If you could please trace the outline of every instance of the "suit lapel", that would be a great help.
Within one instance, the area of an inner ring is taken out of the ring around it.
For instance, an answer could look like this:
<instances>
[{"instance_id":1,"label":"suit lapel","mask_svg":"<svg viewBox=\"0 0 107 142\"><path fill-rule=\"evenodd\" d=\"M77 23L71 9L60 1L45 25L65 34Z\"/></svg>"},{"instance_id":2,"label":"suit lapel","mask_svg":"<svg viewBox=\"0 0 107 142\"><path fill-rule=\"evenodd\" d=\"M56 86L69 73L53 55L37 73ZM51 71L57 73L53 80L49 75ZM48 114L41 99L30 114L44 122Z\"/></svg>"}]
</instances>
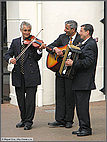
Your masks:
<instances>
[{"instance_id":1,"label":"suit lapel","mask_svg":"<svg viewBox=\"0 0 107 142\"><path fill-rule=\"evenodd\" d=\"M25 56L24 61L25 62L27 58L29 53L29 50L30 46L25 52Z\"/></svg>"},{"instance_id":2,"label":"suit lapel","mask_svg":"<svg viewBox=\"0 0 107 142\"><path fill-rule=\"evenodd\" d=\"M80 40L80 36L77 32L77 34L73 42L73 45L75 45L79 44Z\"/></svg>"},{"instance_id":3,"label":"suit lapel","mask_svg":"<svg viewBox=\"0 0 107 142\"><path fill-rule=\"evenodd\" d=\"M90 38L83 44L82 44L80 48L83 49L87 43L92 39Z\"/></svg>"},{"instance_id":4,"label":"suit lapel","mask_svg":"<svg viewBox=\"0 0 107 142\"><path fill-rule=\"evenodd\" d=\"M17 49L18 55L21 53L21 37L17 39ZM27 59L28 53L28 48L25 52L25 56L24 63L26 59ZM29 48L30 48L30 47L29 46Z\"/></svg>"},{"instance_id":5,"label":"suit lapel","mask_svg":"<svg viewBox=\"0 0 107 142\"><path fill-rule=\"evenodd\" d=\"M18 38L17 43L17 48L18 56L20 54L21 42L21 38L22 37Z\"/></svg>"}]
</instances>

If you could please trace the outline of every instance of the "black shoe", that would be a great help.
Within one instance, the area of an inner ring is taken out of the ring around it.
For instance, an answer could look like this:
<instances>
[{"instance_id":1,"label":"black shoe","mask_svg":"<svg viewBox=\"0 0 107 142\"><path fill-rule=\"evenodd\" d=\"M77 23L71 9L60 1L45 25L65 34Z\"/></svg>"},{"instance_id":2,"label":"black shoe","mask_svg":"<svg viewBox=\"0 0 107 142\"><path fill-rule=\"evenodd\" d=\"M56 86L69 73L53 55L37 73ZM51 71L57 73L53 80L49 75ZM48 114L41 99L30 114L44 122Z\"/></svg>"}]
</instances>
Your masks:
<instances>
[{"instance_id":1,"label":"black shoe","mask_svg":"<svg viewBox=\"0 0 107 142\"><path fill-rule=\"evenodd\" d=\"M66 122L65 127L66 128L72 128L72 122Z\"/></svg>"},{"instance_id":2,"label":"black shoe","mask_svg":"<svg viewBox=\"0 0 107 142\"><path fill-rule=\"evenodd\" d=\"M85 136L92 135L92 131L90 130L91 131L85 130L81 130L78 134L77 132L77 136Z\"/></svg>"},{"instance_id":3,"label":"black shoe","mask_svg":"<svg viewBox=\"0 0 107 142\"><path fill-rule=\"evenodd\" d=\"M71 133L75 135L81 132L78 130L76 131L74 131Z\"/></svg>"},{"instance_id":4,"label":"black shoe","mask_svg":"<svg viewBox=\"0 0 107 142\"><path fill-rule=\"evenodd\" d=\"M20 128L25 126L24 122L22 121L20 122L17 124L16 123L16 128Z\"/></svg>"},{"instance_id":5,"label":"black shoe","mask_svg":"<svg viewBox=\"0 0 107 142\"><path fill-rule=\"evenodd\" d=\"M30 125L25 125L24 128L24 130L28 130L32 129L32 126Z\"/></svg>"},{"instance_id":6,"label":"black shoe","mask_svg":"<svg viewBox=\"0 0 107 142\"><path fill-rule=\"evenodd\" d=\"M56 122L48 123L49 126L54 127L65 127L65 123L64 122L54 121Z\"/></svg>"},{"instance_id":7,"label":"black shoe","mask_svg":"<svg viewBox=\"0 0 107 142\"><path fill-rule=\"evenodd\" d=\"M81 129L80 127L77 131L73 131L72 134L76 135L76 134L80 133Z\"/></svg>"}]
</instances>

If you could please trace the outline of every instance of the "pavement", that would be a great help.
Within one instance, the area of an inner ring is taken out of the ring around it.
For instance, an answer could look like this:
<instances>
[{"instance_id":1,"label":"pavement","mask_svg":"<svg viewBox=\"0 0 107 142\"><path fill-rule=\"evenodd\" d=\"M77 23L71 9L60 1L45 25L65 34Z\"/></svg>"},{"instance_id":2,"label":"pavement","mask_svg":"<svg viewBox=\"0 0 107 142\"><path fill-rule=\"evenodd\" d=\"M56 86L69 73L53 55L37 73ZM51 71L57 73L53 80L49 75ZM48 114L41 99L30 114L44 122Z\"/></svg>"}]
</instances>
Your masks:
<instances>
[{"instance_id":1,"label":"pavement","mask_svg":"<svg viewBox=\"0 0 107 142\"><path fill-rule=\"evenodd\" d=\"M76 113L75 111L74 123L72 128L59 127L57 128L50 128L49 129L48 122L52 122L54 121L55 105L52 105L40 107L36 107L36 111L34 121L33 126L31 130L25 130L22 128L16 128L16 125L20 120L19 110L17 106L12 105L8 103L1 104L1 140L7 141L11 140L12 141L46 141L70 141L74 142L79 141L83 142L84 141L106 141L106 101L99 101L97 102L90 102L90 114L91 124L93 132L93 135L81 137L77 137L76 135L72 135L72 131L73 131L78 129L78 122Z\"/></svg>"}]
</instances>

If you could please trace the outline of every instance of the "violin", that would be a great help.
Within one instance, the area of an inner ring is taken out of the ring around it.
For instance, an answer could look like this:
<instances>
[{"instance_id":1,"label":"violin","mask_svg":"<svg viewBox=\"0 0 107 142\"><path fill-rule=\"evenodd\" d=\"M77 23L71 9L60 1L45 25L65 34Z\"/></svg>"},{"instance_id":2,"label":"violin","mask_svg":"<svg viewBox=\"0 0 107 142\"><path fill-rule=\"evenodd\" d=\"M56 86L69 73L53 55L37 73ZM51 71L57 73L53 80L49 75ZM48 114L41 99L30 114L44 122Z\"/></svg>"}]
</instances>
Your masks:
<instances>
[{"instance_id":1,"label":"violin","mask_svg":"<svg viewBox=\"0 0 107 142\"><path fill-rule=\"evenodd\" d=\"M27 48L24 48L22 52L16 57L16 61L18 61L20 58L30 46L31 45L33 44L33 46L38 48L42 45L43 41L38 39L37 38L37 37L42 30L44 29L41 29L37 35L36 36L36 37L35 37L31 35L30 34L29 39L24 40L24 44L28 45L25 47Z\"/></svg>"},{"instance_id":2,"label":"violin","mask_svg":"<svg viewBox=\"0 0 107 142\"><path fill-rule=\"evenodd\" d=\"M16 57L16 61L20 59L20 58L28 48L32 45L34 45L32 46L38 48L42 45L43 41L36 38L37 36L36 37L31 35L30 34L29 38L28 38L24 40L24 44L27 45L26 48L24 48L22 52ZM53 50L48 47L45 47L50 51L51 51ZM37 35L41 32L42 31L40 31ZM43 29L42 28L42 30L43 30Z\"/></svg>"},{"instance_id":3,"label":"violin","mask_svg":"<svg viewBox=\"0 0 107 142\"><path fill-rule=\"evenodd\" d=\"M25 46L26 45L30 45L28 44L32 45L30 44L31 42L33 47L34 47L38 48L42 45L43 41L39 39L32 35L30 35L28 39L27 37L24 41Z\"/></svg>"},{"instance_id":4,"label":"violin","mask_svg":"<svg viewBox=\"0 0 107 142\"><path fill-rule=\"evenodd\" d=\"M19 60L19 59L31 45L32 45L37 48L38 48L42 45L43 41L38 39L34 36L30 35L29 38L24 40L24 44L27 45L26 48L24 48L22 52L16 57L16 61Z\"/></svg>"},{"instance_id":5,"label":"violin","mask_svg":"<svg viewBox=\"0 0 107 142\"><path fill-rule=\"evenodd\" d=\"M43 42L44 41L37 38L35 38L35 36L30 35L29 38L28 38L24 40L24 44L30 46L32 43L32 46L38 48L42 45ZM52 49L46 46L46 48L50 51L52 51Z\"/></svg>"},{"instance_id":6,"label":"violin","mask_svg":"<svg viewBox=\"0 0 107 142\"><path fill-rule=\"evenodd\" d=\"M29 38L28 38L24 40L24 44L30 46L32 42L32 46L38 48L42 45L43 42L44 41L37 38L35 38L35 36L30 35ZM50 51L52 51L52 49L46 46L46 48Z\"/></svg>"}]
</instances>

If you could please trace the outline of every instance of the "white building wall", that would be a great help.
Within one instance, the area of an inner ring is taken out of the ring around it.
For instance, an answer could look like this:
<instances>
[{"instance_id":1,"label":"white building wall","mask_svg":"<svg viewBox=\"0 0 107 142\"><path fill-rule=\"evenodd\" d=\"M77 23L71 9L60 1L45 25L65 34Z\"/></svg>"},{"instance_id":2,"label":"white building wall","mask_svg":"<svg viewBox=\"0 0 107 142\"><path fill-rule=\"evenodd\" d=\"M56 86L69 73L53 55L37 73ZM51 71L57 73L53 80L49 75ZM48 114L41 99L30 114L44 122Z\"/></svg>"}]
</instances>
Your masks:
<instances>
[{"instance_id":1,"label":"white building wall","mask_svg":"<svg viewBox=\"0 0 107 142\"><path fill-rule=\"evenodd\" d=\"M78 23L78 32L79 30L80 25L87 23L93 24L95 31L93 36L94 38L98 37L98 61L96 75L96 83L97 89L94 91L92 91L91 101L95 101L104 100L105 96L99 91L103 86L103 71L104 67L103 63L104 55L103 51L104 49L104 26L100 21L104 16L104 2L102 1L41 1L43 2L37 1L8 1L7 4L7 13L8 19L7 17L8 31L8 42L10 46L10 44L12 39L21 35L19 29L19 27L20 23L24 20L30 22L32 25L32 35L36 35L42 27L44 29L43 31L38 37L44 41L47 45L55 40L59 35L60 34L64 32L64 23L66 20L73 19L77 21ZM40 65L42 79L42 83L38 88L36 104L39 106L53 104L55 103L55 75L52 71L48 70L46 66L46 61L47 53L44 49L43 54L43 56L39 63ZM11 93L10 91L11 99L12 97L11 103L15 102L14 104L16 104L15 95L14 86L13 88L10 83Z\"/></svg>"},{"instance_id":2,"label":"white building wall","mask_svg":"<svg viewBox=\"0 0 107 142\"><path fill-rule=\"evenodd\" d=\"M44 41L48 44L52 42L56 39L59 35L60 34L64 32L64 22L71 19L76 20L78 23L78 32L80 29L80 25L84 24L89 23L93 25L95 30L94 31L93 37L95 38L98 37L98 61L96 75L96 83L97 89L93 91L92 92L91 98L90 101L97 101L106 99L102 92L98 91L103 87L103 78L104 72L103 74L104 67L103 63L104 57L104 26L100 21L104 16L104 2L102 1L45 1L42 6L43 24L44 29L43 36ZM46 104L51 100L54 100L54 95L53 95L55 88L54 81L53 82L50 82L52 79L54 80L54 75L51 71L46 68L45 62L47 54L48 53L44 52L44 56L45 58L43 66L44 69L43 74L48 75L49 77L49 85L48 83L48 79L47 81L44 77L43 79L46 84L44 84L44 88L45 88L48 86L48 90L44 90L44 97L43 101L45 105ZM47 97L51 99L48 101L46 96L49 96Z\"/></svg>"}]
</instances>

